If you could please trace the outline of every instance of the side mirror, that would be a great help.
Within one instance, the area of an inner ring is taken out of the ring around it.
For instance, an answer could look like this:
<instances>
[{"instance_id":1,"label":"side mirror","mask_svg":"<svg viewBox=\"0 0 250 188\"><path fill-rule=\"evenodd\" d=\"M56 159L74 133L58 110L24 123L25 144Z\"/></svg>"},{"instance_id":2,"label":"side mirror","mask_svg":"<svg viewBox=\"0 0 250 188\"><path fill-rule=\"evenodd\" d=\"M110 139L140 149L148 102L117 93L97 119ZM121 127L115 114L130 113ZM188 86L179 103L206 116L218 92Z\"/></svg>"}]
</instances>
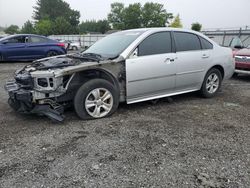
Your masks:
<instances>
[{"instance_id":1,"label":"side mirror","mask_svg":"<svg viewBox=\"0 0 250 188\"><path fill-rule=\"evenodd\" d=\"M234 48L236 49L240 49L245 48L243 46L239 45L235 45Z\"/></svg>"},{"instance_id":2,"label":"side mirror","mask_svg":"<svg viewBox=\"0 0 250 188\"><path fill-rule=\"evenodd\" d=\"M3 41L2 44L8 44L8 42L7 41Z\"/></svg>"},{"instance_id":3,"label":"side mirror","mask_svg":"<svg viewBox=\"0 0 250 188\"><path fill-rule=\"evenodd\" d=\"M130 56L130 58L134 58L138 57L138 48L136 48L132 53Z\"/></svg>"}]
</instances>

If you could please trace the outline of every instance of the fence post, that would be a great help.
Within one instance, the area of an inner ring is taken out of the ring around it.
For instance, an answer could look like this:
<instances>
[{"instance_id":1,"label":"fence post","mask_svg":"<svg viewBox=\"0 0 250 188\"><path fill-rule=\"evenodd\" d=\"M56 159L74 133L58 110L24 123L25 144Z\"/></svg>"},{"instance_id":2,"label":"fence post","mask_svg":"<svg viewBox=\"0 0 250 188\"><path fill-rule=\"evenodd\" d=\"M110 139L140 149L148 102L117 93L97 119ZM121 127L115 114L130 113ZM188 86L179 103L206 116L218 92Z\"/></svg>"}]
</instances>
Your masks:
<instances>
[{"instance_id":1,"label":"fence post","mask_svg":"<svg viewBox=\"0 0 250 188\"><path fill-rule=\"evenodd\" d=\"M222 46L226 46L225 45L224 42L225 44L226 31L224 31L223 34Z\"/></svg>"}]
</instances>

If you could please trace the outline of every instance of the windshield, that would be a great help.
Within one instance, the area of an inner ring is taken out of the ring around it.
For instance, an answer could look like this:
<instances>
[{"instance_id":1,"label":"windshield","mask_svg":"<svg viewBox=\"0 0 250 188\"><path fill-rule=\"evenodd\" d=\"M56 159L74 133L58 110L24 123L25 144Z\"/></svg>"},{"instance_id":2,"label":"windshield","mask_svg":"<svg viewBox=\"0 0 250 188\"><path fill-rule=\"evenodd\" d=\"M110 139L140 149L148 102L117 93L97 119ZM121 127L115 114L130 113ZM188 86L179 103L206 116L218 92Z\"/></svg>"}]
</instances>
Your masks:
<instances>
[{"instance_id":1,"label":"windshield","mask_svg":"<svg viewBox=\"0 0 250 188\"><path fill-rule=\"evenodd\" d=\"M4 41L13 37L13 35L9 36L8 36L1 38L0 37L0 42Z\"/></svg>"},{"instance_id":2,"label":"windshield","mask_svg":"<svg viewBox=\"0 0 250 188\"><path fill-rule=\"evenodd\" d=\"M95 43L85 51L84 50L83 54L88 53L93 53L98 54L104 57L113 58L117 57L120 53L124 51L131 43L143 33L142 31L122 31L124 32L120 32L113 34L109 35L101 39Z\"/></svg>"}]
</instances>

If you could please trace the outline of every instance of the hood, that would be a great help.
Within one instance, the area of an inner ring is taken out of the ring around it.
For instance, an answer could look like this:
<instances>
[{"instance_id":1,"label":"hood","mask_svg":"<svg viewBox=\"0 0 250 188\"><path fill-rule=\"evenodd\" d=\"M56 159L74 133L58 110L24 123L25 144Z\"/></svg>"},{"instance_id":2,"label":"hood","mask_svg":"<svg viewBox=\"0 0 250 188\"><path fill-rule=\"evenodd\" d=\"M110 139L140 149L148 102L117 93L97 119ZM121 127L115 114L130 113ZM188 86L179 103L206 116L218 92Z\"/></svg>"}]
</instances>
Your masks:
<instances>
[{"instance_id":1,"label":"hood","mask_svg":"<svg viewBox=\"0 0 250 188\"><path fill-rule=\"evenodd\" d=\"M27 68L31 67L35 69L36 70L40 70L55 69L69 66L73 66L78 64L81 63L77 60L72 59L74 58L70 58L66 56L59 56L57 57L42 59L38 61L34 61L33 63L26 67Z\"/></svg>"},{"instance_id":2,"label":"hood","mask_svg":"<svg viewBox=\"0 0 250 188\"><path fill-rule=\"evenodd\" d=\"M95 62L96 63L100 63L98 62L104 59L99 59L94 57L88 56L83 56L80 54L69 54L67 55L63 55L46 58L34 61L33 63L24 67L23 70L25 69L26 71L31 72L39 70L51 70L60 69L71 66L75 66L81 64L86 64Z\"/></svg>"},{"instance_id":3,"label":"hood","mask_svg":"<svg viewBox=\"0 0 250 188\"><path fill-rule=\"evenodd\" d=\"M242 49L236 52L236 56L237 55L250 56L250 49L249 48L245 48L243 49Z\"/></svg>"}]
</instances>

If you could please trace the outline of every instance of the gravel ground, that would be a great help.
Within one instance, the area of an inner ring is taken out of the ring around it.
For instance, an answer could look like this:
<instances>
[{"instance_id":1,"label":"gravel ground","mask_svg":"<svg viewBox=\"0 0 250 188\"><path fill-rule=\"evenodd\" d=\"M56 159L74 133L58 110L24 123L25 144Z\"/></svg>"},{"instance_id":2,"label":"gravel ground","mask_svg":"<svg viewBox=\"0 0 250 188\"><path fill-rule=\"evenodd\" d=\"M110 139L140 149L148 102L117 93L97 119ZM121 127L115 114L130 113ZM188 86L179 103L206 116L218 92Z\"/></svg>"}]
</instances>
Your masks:
<instances>
[{"instance_id":1,"label":"gravel ground","mask_svg":"<svg viewBox=\"0 0 250 188\"><path fill-rule=\"evenodd\" d=\"M66 120L61 124L55 124L45 117L31 116L25 116L15 113L7 104L7 95L3 88L5 81L11 78L15 69L22 67L25 63L1 63L0 69L0 187L8 188L13 187L97 187L105 188L116 187L195 187L226 187L235 188L239 187L250 188L250 76L241 76L224 82L222 91L214 99L203 99L194 93L172 97L173 101L164 99L155 104L147 102L130 105L121 104L117 112L109 118L89 121L80 121L73 110L65 112Z\"/></svg>"}]
</instances>

